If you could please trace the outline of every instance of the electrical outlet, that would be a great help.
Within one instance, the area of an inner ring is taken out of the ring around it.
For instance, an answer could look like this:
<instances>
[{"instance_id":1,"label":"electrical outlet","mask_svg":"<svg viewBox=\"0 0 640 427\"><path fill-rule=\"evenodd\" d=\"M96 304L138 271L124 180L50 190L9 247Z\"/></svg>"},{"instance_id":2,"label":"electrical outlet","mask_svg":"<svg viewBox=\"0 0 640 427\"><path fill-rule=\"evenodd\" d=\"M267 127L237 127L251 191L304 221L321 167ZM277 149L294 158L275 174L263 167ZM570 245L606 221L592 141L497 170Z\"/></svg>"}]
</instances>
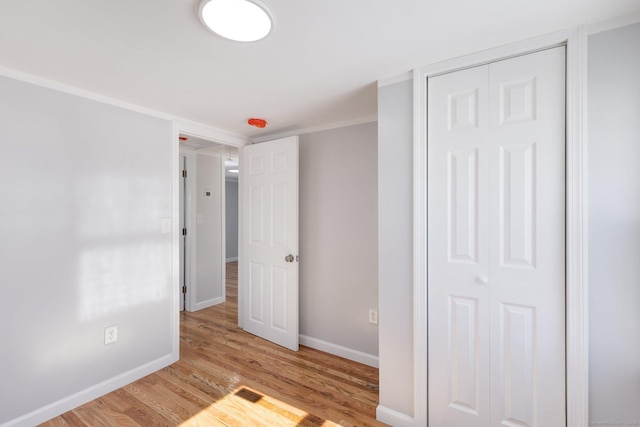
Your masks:
<instances>
[{"instance_id":1,"label":"electrical outlet","mask_svg":"<svg viewBox=\"0 0 640 427\"><path fill-rule=\"evenodd\" d=\"M378 311L375 309L369 309L369 323L378 325Z\"/></svg>"},{"instance_id":2,"label":"electrical outlet","mask_svg":"<svg viewBox=\"0 0 640 427\"><path fill-rule=\"evenodd\" d=\"M106 327L105 330L105 345L111 344L116 342L117 340L117 325L113 325L115 326Z\"/></svg>"}]
</instances>

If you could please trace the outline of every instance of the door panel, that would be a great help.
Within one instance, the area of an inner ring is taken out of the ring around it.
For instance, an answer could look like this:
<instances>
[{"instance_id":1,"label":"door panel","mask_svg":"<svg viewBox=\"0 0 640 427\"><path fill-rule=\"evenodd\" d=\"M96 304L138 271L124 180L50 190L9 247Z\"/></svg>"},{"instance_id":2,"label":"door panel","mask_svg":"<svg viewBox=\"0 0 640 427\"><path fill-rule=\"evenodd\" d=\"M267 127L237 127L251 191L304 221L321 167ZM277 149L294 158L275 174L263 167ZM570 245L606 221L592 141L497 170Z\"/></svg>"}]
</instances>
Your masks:
<instances>
[{"instance_id":1,"label":"door panel","mask_svg":"<svg viewBox=\"0 0 640 427\"><path fill-rule=\"evenodd\" d=\"M489 74L490 134L498 155L492 157L490 178L492 191L491 208L491 251L491 331L501 339L491 339L492 422L516 426L565 426L565 394L565 47L560 47L490 64Z\"/></svg>"},{"instance_id":2,"label":"door panel","mask_svg":"<svg viewBox=\"0 0 640 427\"><path fill-rule=\"evenodd\" d=\"M478 282L478 277L489 273L488 198L488 168L486 150L488 139L488 71L484 68L474 68L441 76L429 81L429 130L428 163L429 169L428 192L429 216L428 220L429 288L428 298L429 370L429 420L431 426L477 426L488 425L489 417L489 371L486 367L489 363L489 290L487 285Z\"/></svg>"},{"instance_id":3,"label":"door panel","mask_svg":"<svg viewBox=\"0 0 640 427\"><path fill-rule=\"evenodd\" d=\"M560 426L565 424L565 336L564 149L564 51L561 47L431 78L428 83L428 261L429 423L433 426Z\"/></svg>"},{"instance_id":4,"label":"door panel","mask_svg":"<svg viewBox=\"0 0 640 427\"><path fill-rule=\"evenodd\" d=\"M243 147L243 163L248 166L241 169L240 185L243 189L243 222L247 236L242 243L244 257L240 259L244 286L248 292L243 299L243 326L246 331L293 350L298 350L298 265L296 257L298 253L298 137L292 137ZM293 255L293 263L285 260L289 254Z\"/></svg>"},{"instance_id":5,"label":"door panel","mask_svg":"<svg viewBox=\"0 0 640 427\"><path fill-rule=\"evenodd\" d=\"M503 385L502 383L503 405L502 412L499 418L502 425L523 426L536 426L535 417L537 411L536 370L535 366L537 349L535 337L536 331L535 307L521 306L509 304L501 304L500 323L500 333Z\"/></svg>"},{"instance_id":6,"label":"door panel","mask_svg":"<svg viewBox=\"0 0 640 427\"><path fill-rule=\"evenodd\" d=\"M451 395L449 399L451 407L478 416L478 402L479 388L478 377L479 357L477 344L478 340L478 299L455 297L451 296L449 300L449 329L448 334L451 339L449 343L450 365L449 387Z\"/></svg>"},{"instance_id":7,"label":"door panel","mask_svg":"<svg viewBox=\"0 0 640 427\"><path fill-rule=\"evenodd\" d=\"M449 151L448 155L449 161L449 183L448 187L449 211L449 238L450 262L478 263L478 241L479 225L478 198L478 147L472 150L458 151Z\"/></svg>"},{"instance_id":8,"label":"door panel","mask_svg":"<svg viewBox=\"0 0 640 427\"><path fill-rule=\"evenodd\" d=\"M536 213L536 142L526 144L520 144L500 147L500 198L502 220L500 231L502 238L500 243L501 265L515 267L535 267L536 241L535 227Z\"/></svg>"},{"instance_id":9,"label":"door panel","mask_svg":"<svg viewBox=\"0 0 640 427\"><path fill-rule=\"evenodd\" d=\"M250 305L250 320L264 325L264 310L265 306L263 302L265 301L264 282L264 265L250 261L249 287L250 297L249 295Z\"/></svg>"}]
</instances>

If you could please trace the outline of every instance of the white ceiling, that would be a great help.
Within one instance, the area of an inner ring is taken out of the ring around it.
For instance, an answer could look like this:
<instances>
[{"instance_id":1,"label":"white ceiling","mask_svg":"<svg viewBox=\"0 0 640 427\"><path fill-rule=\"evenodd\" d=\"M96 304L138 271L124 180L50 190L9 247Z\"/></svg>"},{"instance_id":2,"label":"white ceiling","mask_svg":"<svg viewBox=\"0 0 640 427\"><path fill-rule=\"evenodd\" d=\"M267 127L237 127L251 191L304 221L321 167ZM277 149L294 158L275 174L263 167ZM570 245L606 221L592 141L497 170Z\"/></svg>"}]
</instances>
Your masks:
<instances>
[{"instance_id":1,"label":"white ceiling","mask_svg":"<svg viewBox=\"0 0 640 427\"><path fill-rule=\"evenodd\" d=\"M235 43L220 38L203 27L197 15L198 0L0 0L0 66L33 74L246 136L256 136L375 116L377 100L376 81L405 72L415 67L582 24L640 12L640 0L262 0L269 8L275 20L275 30L264 40L253 43ZM271 125L264 130L249 127L245 121L250 117L263 117Z\"/></svg>"},{"instance_id":2,"label":"white ceiling","mask_svg":"<svg viewBox=\"0 0 640 427\"><path fill-rule=\"evenodd\" d=\"M228 160L231 158L237 159L239 152L238 148L234 146L219 143L194 136L184 134L180 134L180 147L192 150L198 150L215 153L220 155Z\"/></svg>"},{"instance_id":3,"label":"white ceiling","mask_svg":"<svg viewBox=\"0 0 640 427\"><path fill-rule=\"evenodd\" d=\"M238 169L239 165L238 161L239 153L238 147L218 143L190 135L182 134L179 136L187 140L181 139L179 140L180 148L197 151L200 153L211 153L221 157L225 166L225 178L228 180L238 180L238 172L231 172L229 171Z\"/></svg>"}]
</instances>

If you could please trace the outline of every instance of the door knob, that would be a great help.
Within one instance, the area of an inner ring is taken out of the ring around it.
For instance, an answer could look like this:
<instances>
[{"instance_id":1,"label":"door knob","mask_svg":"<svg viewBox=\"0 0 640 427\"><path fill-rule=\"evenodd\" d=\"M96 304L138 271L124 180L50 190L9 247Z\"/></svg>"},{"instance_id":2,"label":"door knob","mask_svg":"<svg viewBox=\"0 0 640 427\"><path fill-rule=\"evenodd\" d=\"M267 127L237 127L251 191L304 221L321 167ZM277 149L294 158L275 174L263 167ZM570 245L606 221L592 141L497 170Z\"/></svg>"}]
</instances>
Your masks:
<instances>
[{"instance_id":1,"label":"door knob","mask_svg":"<svg viewBox=\"0 0 640 427\"><path fill-rule=\"evenodd\" d=\"M478 277L477 275L476 281L481 284L487 284L489 281L488 277L483 275L479 275Z\"/></svg>"},{"instance_id":2,"label":"door knob","mask_svg":"<svg viewBox=\"0 0 640 427\"><path fill-rule=\"evenodd\" d=\"M285 257L285 261L291 263L289 262L293 262L295 258L294 257L292 254L290 254Z\"/></svg>"}]
</instances>

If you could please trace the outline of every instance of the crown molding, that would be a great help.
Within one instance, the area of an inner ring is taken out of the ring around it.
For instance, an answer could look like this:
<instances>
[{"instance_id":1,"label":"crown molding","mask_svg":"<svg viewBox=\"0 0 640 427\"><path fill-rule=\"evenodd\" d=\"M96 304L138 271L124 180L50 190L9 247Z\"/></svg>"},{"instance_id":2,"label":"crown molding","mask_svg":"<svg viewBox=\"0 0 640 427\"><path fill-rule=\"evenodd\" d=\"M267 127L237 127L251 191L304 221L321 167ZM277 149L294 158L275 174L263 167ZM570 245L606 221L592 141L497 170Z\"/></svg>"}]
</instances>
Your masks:
<instances>
[{"instance_id":1,"label":"crown molding","mask_svg":"<svg viewBox=\"0 0 640 427\"><path fill-rule=\"evenodd\" d=\"M376 122L378 118L376 113L376 115L367 116L362 118L344 121L330 123L328 124L309 127L274 133L252 138L251 143L258 143L281 138L318 132L363 124L367 123Z\"/></svg>"},{"instance_id":2,"label":"crown molding","mask_svg":"<svg viewBox=\"0 0 640 427\"><path fill-rule=\"evenodd\" d=\"M588 25L587 31L588 35L593 35L598 33L607 31L626 26L635 24L640 22L640 13L636 14L628 15L618 17L604 21L593 23Z\"/></svg>"},{"instance_id":3,"label":"crown molding","mask_svg":"<svg viewBox=\"0 0 640 427\"><path fill-rule=\"evenodd\" d=\"M378 80L378 88L391 85L405 81L413 79L413 71L407 71L407 72L397 75Z\"/></svg>"},{"instance_id":4,"label":"crown molding","mask_svg":"<svg viewBox=\"0 0 640 427\"><path fill-rule=\"evenodd\" d=\"M127 102L95 92L83 89L64 83L21 71L5 67L0 66L0 76L9 78L23 82L69 94L147 115L153 117L162 119L174 122L179 132L230 145L243 146L249 142L250 138L208 125L207 125Z\"/></svg>"}]
</instances>

